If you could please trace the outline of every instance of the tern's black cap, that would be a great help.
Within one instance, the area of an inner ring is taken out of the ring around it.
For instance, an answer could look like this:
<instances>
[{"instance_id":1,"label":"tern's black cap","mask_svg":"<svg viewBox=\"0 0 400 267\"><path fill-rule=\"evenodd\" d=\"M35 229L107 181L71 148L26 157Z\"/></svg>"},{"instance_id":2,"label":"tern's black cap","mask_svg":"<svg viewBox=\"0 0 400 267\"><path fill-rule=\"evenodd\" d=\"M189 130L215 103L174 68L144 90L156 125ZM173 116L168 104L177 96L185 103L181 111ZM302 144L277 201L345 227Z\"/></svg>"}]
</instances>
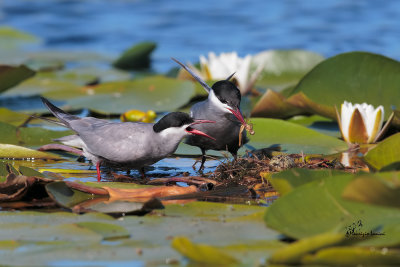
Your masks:
<instances>
[{"instance_id":1,"label":"tern's black cap","mask_svg":"<svg viewBox=\"0 0 400 267\"><path fill-rule=\"evenodd\" d=\"M186 124L190 124L194 122L193 118L191 118L188 114L181 112L171 112L162 118L153 126L153 130L156 132L160 132L165 129L172 127L180 127Z\"/></svg>"},{"instance_id":2,"label":"tern's black cap","mask_svg":"<svg viewBox=\"0 0 400 267\"><path fill-rule=\"evenodd\" d=\"M240 90L235 86L235 84L229 81L225 80L223 80L216 82L212 87L212 88L217 98L223 103L227 104L232 107L238 107L240 106L241 96Z\"/></svg>"}]
</instances>

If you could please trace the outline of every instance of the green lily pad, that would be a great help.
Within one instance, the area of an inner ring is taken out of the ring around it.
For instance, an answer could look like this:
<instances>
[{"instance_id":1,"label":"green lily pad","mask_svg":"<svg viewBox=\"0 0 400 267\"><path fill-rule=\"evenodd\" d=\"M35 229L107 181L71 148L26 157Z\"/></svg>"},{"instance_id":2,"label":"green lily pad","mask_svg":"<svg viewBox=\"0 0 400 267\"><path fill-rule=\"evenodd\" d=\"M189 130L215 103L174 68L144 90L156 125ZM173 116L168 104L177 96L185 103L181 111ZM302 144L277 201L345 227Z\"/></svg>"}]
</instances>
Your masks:
<instances>
[{"instance_id":1,"label":"green lily pad","mask_svg":"<svg viewBox=\"0 0 400 267\"><path fill-rule=\"evenodd\" d=\"M302 264L306 265L321 266L360 266L358 265L367 266L395 266L400 264L400 253L396 250L390 250L386 249L376 250L368 248L352 247L333 247L331 248L327 248L319 251L313 255L308 255L302 260Z\"/></svg>"},{"instance_id":2,"label":"green lily pad","mask_svg":"<svg viewBox=\"0 0 400 267\"><path fill-rule=\"evenodd\" d=\"M230 265L238 263L238 260L231 256L221 251L217 248L208 245L200 244L195 244L191 242L188 238L184 237L175 237L172 241L172 247L186 257L192 261L203 264L224 265Z\"/></svg>"},{"instance_id":3,"label":"green lily pad","mask_svg":"<svg viewBox=\"0 0 400 267\"><path fill-rule=\"evenodd\" d=\"M281 120L256 118L251 120L255 134L254 136L249 135L250 141L248 145L258 149L280 144L282 151L288 153L296 153L325 154L333 154L347 149L348 148L346 143L336 138L322 134L307 128L300 125Z\"/></svg>"},{"instance_id":4,"label":"green lily pad","mask_svg":"<svg viewBox=\"0 0 400 267\"><path fill-rule=\"evenodd\" d=\"M260 117L283 118L287 118L296 115L301 114L302 110L288 103L283 95L270 89L269 88L266 92L259 100L255 105L251 112L251 117Z\"/></svg>"},{"instance_id":5,"label":"green lily pad","mask_svg":"<svg viewBox=\"0 0 400 267\"><path fill-rule=\"evenodd\" d=\"M96 195L89 194L73 189L72 189L65 184L65 182L59 181L60 182L55 182L47 184L45 187L47 192L52 199L62 206L67 208L71 208L78 204L87 200L93 199L97 197Z\"/></svg>"},{"instance_id":6,"label":"green lily pad","mask_svg":"<svg viewBox=\"0 0 400 267\"><path fill-rule=\"evenodd\" d=\"M364 159L368 164L368 165L377 170L379 170L386 166L400 161L400 152L398 148L400 144L400 132L385 139L381 142L375 147L368 151L366 155L365 154Z\"/></svg>"},{"instance_id":7,"label":"green lily pad","mask_svg":"<svg viewBox=\"0 0 400 267\"><path fill-rule=\"evenodd\" d=\"M19 171L22 175L27 176L43 177L47 177L41 173L31 168L24 166L19 166Z\"/></svg>"},{"instance_id":8,"label":"green lily pad","mask_svg":"<svg viewBox=\"0 0 400 267\"><path fill-rule=\"evenodd\" d=\"M354 180L345 187L343 194L343 198L351 200L360 201L360 202L378 205L389 206L400 208L400 177L399 173L392 173L387 180L382 178L374 177L360 177Z\"/></svg>"},{"instance_id":9,"label":"green lily pad","mask_svg":"<svg viewBox=\"0 0 400 267\"><path fill-rule=\"evenodd\" d=\"M269 262L275 264L285 264L292 265L299 264L303 256L309 253L311 253L323 248L339 244L345 240L345 235L338 233L324 233L318 235L307 238L302 239L287 246L277 251L269 258Z\"/></svg>"},{"instance_id":10,"label":"green lily pad","mask_svg":"<svg viewBox=\"0 0 400 267\"><path fill-rule=\"evenodd\" d=\"M14 125L14 126L18 126L25 122L29 117L29 115L17 112L12 111L6 108L0 108L0 122L3 122Z\"/></svg>"},{"instance_id":11,"label":"green lily pad","mask_svg":"<svg viewBox=\"0 0 400 267\"><path fill-rule=\"evenodd\" d=\"M26 127L18 128L10 124L0 122L0 140L5 143L12 144L19 144L30 145L30 146L47 144L53 142L52 140L63 136L70 135L73 131L55 131L42 128L38 127Z\"/></svg>"},{"instance_id":12,"label":"green lily pad","mask_svg":"<svg viewBox=\"0 0 400 267\"><path fill-rule=\"evenodd\" d=\"M301 50L267 50L257 54L252 57L252 69L255 70L259 64L263 64L264 68L256 85L266 87L274 84L291 83L298 81L305 74L324 59L321 55L312 52Z\"/></svg>"},{"instance_id":13,"label":"green lily pad","mask_svg":"<svg viewBox=\"0 0 400 267\"><path fill-rule=\"evenodd\" d=\"M81 222L76 224L78 225L78 226L86 228L91 230L99 234L103 237L104 240L107 240L121 238L128 238L130 235L128 231L124 227L117 225L109 223L101 222Z\"/></svg>"},{"instance_id":14,"label":"green lily pad","mask_svg":"<svg viewBox=\"0 0 400 267\"><path fill-rule=\"evenodd\" d=\"M289 102L305 111L322 115L335 119L335 113L334 106L340 106L345 100L354 103L361 103L365 102L374 106L383 105L386 111L385 118L389 117L392 106L399 106L400 92L397 85L400 83L400 78L398 74L400 70L400 63L392 59L380 55L363 52L351 52L338 55L330 58L320 63L302 78L292 92Z\"/></svg>"},{"instance_id":15,"label":"green lily pad","mask_svg":"<svg viewBox=\"0 0 400 267\"><path fill-rule=\"evenodd\" d=\"M8 240L12 239L16 240L33 241L52 241L56 240L63 241L72 241L76 242L91 241L93 242L102 240L102 236L94 231L90 230L89 228L81 227L75 224L58 224L54 225L50 222L39 224L19 222L20 223L1 223L0 234L0 240Z\"/></svg>"},{"instance_id":16,"label":"green lily pad","mask_svg":"<svg viewBox=\"0 0 400 267\"><path fill-rule=\"evenodd\" d=\"M144 42L137 44L125 51L113 64L114 67L127 70L134 70L148 68L150 65L150 56L153 51L156 47L156 43L152 42Z\"/></svg>"},{"instance_id":17,"label":"green lily pad","mask_svg":"<svg viewBox=\"0 0 400 267\"><path fill-rule=\"evenodd\" d=\"M153 110L157 112L166 111L172 111L177 109L188 103L194 94L194 86L192 82L186 81L181 81L161 76L154 76L130 81L124 81L104 83L94 87L78 88L70 88L66 90L49 91L42 94L44 96L54 100L66 101L64 104L76 109L87 108L102 113L108 113L119 114L131 109L144 110Z\"/></svg>"},{"instance_id":18,"label":"green lily pad","mask_svg":"<svg viewBox=\"0 0 400 267\"><path fill-rule=\"evenodd\" d=\"M0 93L14 86L15 86L21 82L35 75L35 71L32 70L23 65L17 66L17 67L5 65L0 65Z\"/></svg>"},{"instance_id":19,"label":"green lily pad","mask_svg":"<svg viewBox=\"0 0 400 267\"><path fill-rule=\"evenodd\" d=\"M292 191L296 188L304 184L318 180L322 180L337 174L344 173L336 170L313 170L297 168L295 169L291 169L276 173L271 176L267 175L266 178L279 193L282 196Z\"/></svg>"},{"instance_id":20,"label":"green lily pad","mask_svg":"<svg viewBox=\"0 0 400 267\"><path fill-rule=\"evenodd\" d=\"M345 200L341 197L342 193L345 188L353 179L353 175L347 174L343 175L333 176L328 179L320 180L305 184L278 199L270 206L265 215L265 220L268 226L294 238L303 238L308 237L326 232L331 232L346 233L345 229L355 222L361 220L367 232L368 231L374 229L378 226L396 222L400 224L400 212L398 209L385 206L375 206L357 202Z\"/></svg>"},{"instance_id":21,"label":"green lily pad","mask_svg":"<svg viewBox=\"0 0 400 267\"><path fill-rule=\"evenodd\" d=\"M49 153L30 149L28 148L23 147L9 144L0 144L0 158L23 159L60 159L60 157L54 154Z\"/></svg>"}]
</instances>

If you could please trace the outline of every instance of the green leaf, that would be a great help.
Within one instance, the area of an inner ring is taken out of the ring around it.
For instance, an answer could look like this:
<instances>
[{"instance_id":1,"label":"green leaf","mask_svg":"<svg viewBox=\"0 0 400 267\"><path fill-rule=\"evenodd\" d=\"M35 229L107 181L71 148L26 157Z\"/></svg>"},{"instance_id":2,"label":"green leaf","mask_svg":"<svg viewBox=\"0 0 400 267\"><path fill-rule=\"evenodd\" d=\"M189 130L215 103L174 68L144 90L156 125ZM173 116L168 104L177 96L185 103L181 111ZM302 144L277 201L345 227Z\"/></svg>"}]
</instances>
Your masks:
<instances>
[{"instance_id":1,"label":"green leaf","mask_svg":"<svg viewBox=\"0 0 400 267\"><path fill-rule=\"evenodd\" d=\"M94 87L78 88L71 88L64 90L60 90L43 93L44 96L54 100L58 100L62 101L67 105L75 109L86 108L103 113L108 113L119 114L131 109L144 110L153 110L157 112L175 110L188 103L194 94L194 86L192 82L188 81L181 81L161 76L153 76L131 81L122 81L105 83Z\"/></svg>"},{"instance_id":2,"label":"green leaf","mask_svg":"<svg viewBox=\"0 0 400 267\"><path fill-rule=\"evenodd\" d=\"M116 239L121 238L128 238L130 235L128 231L124 227L117 225L109 223L99 222L81 222L76 224L78 225L78 226L89 229L99 234L103 237L104 240Z\"/></svg>"},{"instance_id":3,"label":"green leaf","mask_svg":"<svg viewBox=\"0 0 400 267\"><path fill-rule=\"evenodd\" d=\"M47 144L53 142L52 140L58 138L68 135L72 133L72 131L55 131L42 128L38 127L24 127L18 128L15 126L6 123L0 122L0 139L3 143L14 144L19 144L30 145L30 146Z\"/></svg>"},{"instance_id":4,"label":"green leaf","mask_svg":"<svg viewBox=\"0 0 400 267\"><path fill-rule=\"evenodd\" d=\"M388 118L392 105L400 106L400 92L397 85L400 83L400 63L392 59L380 55L363 52L351 52L337 55L324 61L319 64L308 73L300 81L291 93L292 99L290 103L306 111L329 117L335 119L335 113L334 106L340 106L345 100L354 103L361 103L365 102L376 106L383 105L386 111L385 118Z\"/></svg>"},{"instance_id":5,"label":"green leaf","mask_svg":"<svg viewBox=\"0 0 400 267\"><path fill-rule=\"evenodd\" d=\"M259 64L263 64L263 70L256 85L266 87L276 84L288 83L297 81L312 68L317 64L323 60L323 56L312 52L300 50L267 50L257 54L252 57L252 69L255 70Z\"/></svg>"},{"instance_id":6,"label":"green leaf","mask_svg":"<svg viewBox=\"0 0 400 267\"><path fill-rule=\"evenodd\" d=\"M400 151L398 148L400 145L400 132L385 139L381 142L375 147L368 151L366 155L365 154L364 159L373 169L379 170L386 166L400 161Z\"/></svg>"},{"instance_id":7,"label":"green leaf","mask_svg":"<svg viewBox=\"0 0 400 267\"><path fill-rule=\"evenodd\" d=\"M152 42L144 42L137 44L125 51L113 64L114 67L127 70L134 70L148 68L150 65L150 56L153 51L156 47L156 43Z\"/></svg>"},{"instance_id":8,"label":"green leaf","mask_svg":"<svg viewBox=\"0 0 400 267\"><path fill-rule=\"evenodd\" d=\"M17 67L5 65L0 65L0 93L10 88L31 77L36 73L32 70L23 65L17 66Z\"/></svg>"},{"instance_id":9,"label":"green leaf","mask_svg":"<svg viewBox=\"0 0 400 267\"><path fill-rule=\"evenodd\" d=\"M400 263L400 254L398 250L392 250L384 249L376 250L368 248L352 247L334 247L332 248L327 248L319 251L313 255L308 255L302 260L302 264L306 265L331 266L378 266L398 266Z\"/></svg>"},{"instance_id":10,"label":"green leaf","mask_svg":"<svg viewBox=\"0 0 400 267\"><path fill-rule=\"evenodd\" d=\"M180 253L191 260L195 262L204 264L223 265L229 265L239 263L236 259L229 255L219 250L218 248L207 245L201 244L195 244L191 242L188 238L184 237L175 237L172 241L172 247Z\"/></svg>"},{"instance_id":11,"label":"green leaf","mask_svg":"<svg viewBox=\"0 0 400 267\"><path fill-rule=\"evenodd\" d=\"M255 105L251 112L251 117L263 117L280 118L284 119L301 113L301 109L298 108L288 103L283 95L270 89L268 89Z\"/></svg>"},{"instance_id":12,"label":"green leaf","mask_svg":"<svg viewBox=\"0 0 400 267\"><path fill-rule=\"evenodd\" d=\"M318 180L322 180L337 174L344 173L340 171L327 169L328 170L313 170L307 169L297 168L295 169L291 169L276 173L271 176L267 175L266 178L279 193L282 196L292 191L296 188L304 184Z\"/></svg>"},{"instance_id":13,"label":"green leaf","mask_svg":"<svg viewBox=\"0 0 400 267\"><path fill-rule=\"evenodd\" d=\"M8 144L0 144L0 158L13 159L29 159L27 158L34 159L60 159L60 157L54 154L52 154L45 152L34 150L27 148L19 146Z\"/></svg>"},{"instance_id":14,"label":"green leaf","mask_svg":"<svg viewBox=\"0 0 400 267\"><path fill-rule=\"evenodd\" d=\"M250 141L249 146L259 149L275 145L280 145L282 148L282 152L291 153L297 153L326 154L331 154L346 150L348 148L346 143L336 138L322 134L307 128L300 125L281 120L273 119L267 119L255 118L251 120L255 134L254 136L249 135Z\"/></svg>"},{"instance_id":15,"label":"green leaf","mask_svg":"<svg viewBox=\"0 0 400 267\"><path fill-rule=\"evenodd\" d=\"M49 221L42 224L28 223L24 222L6 223L0 223L0 240L8 240L33 241L52 241L56 240L61 241L75 241L73 242L95 241L99 242L102 238L101 235L93 231L88 228L81 227L77 225L73 224L58 224L54 225L51 221Z\"/></svg>"},{"instance_id":16,"label":"green leaf","mask_svg":"<svg viewBox=\"0 0 400 267\"><path fill-rule=\"evenodd\" d=\"M400 208L400 173L392 173L389 179L384 179L376 177L370 175L366 175L358 178L349 183L345 188L342 196L346 199L377 205L390 206Z\"/></svg>"},{"instance_id":17,"label":"green leaf","mask_svg":"<svg viewBox=\"0 0 400 267\"><path fill-rule=\"evenodd\" d=\"M14 125L15 126L19 126L29 118L29 115L17 112L12 111L6 108L0 108L0 122L3 122Z\"/></svg>"},{"instance_id":18,"label":"green leaf","mask_svg":"<svg viewBox=\"0 0 400 267\"><path fill-rule=\"evenodd\" d=\"M333 232L346 233L345 228L358 220L362 220L366 231L374 229L380 225L397 222L400 223L400 211L395 208L376 206L345 200L341 196L344 189L353 179L353 175L348 174L329 177L331 178L319 180L299 186L298 188L276 200L269 208L265 215L265 220L268 226L294 238L301 238L308 237L326 232Z\"/></svg>"},{"instance_id":19,"label":"green leaf","mask_svg":"<svg viewBox=\"0 0 400 267\"><path fill-rule=\"evenodd\" d=\"M44 177L46 176L42 174L42 173L35 170L31 168L24 166L19 166L19 171L22 175L27 176Z\"/></svg>"},{"instance_id":20,"label":"green leaf","mask_svg":"<svg viewBox=\"0 0 400 267\"><path fill-rule=\"evenodd\" d=\"M322 248L329 247L333 245L337 245L345 240L345 235L338 233L324 233L318 235L307 238L302 239L291 244L277 251L269 258L269 262L275 264L286 264L290 265L295 264L299 264L303 256L321 249Z\"/></svg>"},{"instance_id":21,"label":"green leaf","mask_svg":"<svg viewBox=\"0 0 400 267\"><path fill-rule=\"evenodd\" d=\"M47 192L52 199L62 206L67 208L71 208L80 203L84 201L96 198L96 195L95 195L84 193L80 191L69 188L65 183L65 182L60 181L58 182L54 182L50 183L45 186Z\"/></svg>"}]
</instances>

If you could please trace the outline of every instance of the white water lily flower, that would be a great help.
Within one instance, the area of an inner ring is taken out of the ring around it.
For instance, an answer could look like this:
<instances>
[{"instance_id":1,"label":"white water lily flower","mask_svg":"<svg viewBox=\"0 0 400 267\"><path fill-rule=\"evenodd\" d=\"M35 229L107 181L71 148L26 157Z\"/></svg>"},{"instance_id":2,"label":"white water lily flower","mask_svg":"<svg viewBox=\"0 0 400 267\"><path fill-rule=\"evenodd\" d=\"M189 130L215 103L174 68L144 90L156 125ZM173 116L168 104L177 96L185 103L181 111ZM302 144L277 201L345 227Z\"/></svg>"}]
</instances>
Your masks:
<instances>
[{"instance_id":1,"label":"white water lily flower","mask_svg":"<svg viewBox=\"0 0 400 267\"><path fill-rule=\"evenodd\" d=\"M376 109L371 105L365 103L361 104L353 104L349 102L345 101L341 106L341 115L338 119L341 132L344 140L349 143L355 143L362 144L376 142L381 135L381 131L384 118L384 109L382 105L378 106Z\"/></svg>"},{"instance_id":2,"label":"white water lily flower","mask_svg":"<svg viewBox=\"0 0 400 267\"><path fill-rule=\"evenodd\" d=\"M196 70L192 65L191 67L199 76L205 80L221 80L226 79L234 73L234 79L239 89L243 95L250 91L252 88L263 67L261 63L250 78L250 65L252 57L250 55L246 55L243 59L239 57L236 52L226 53L221 53L218 57L214 52L209 52L208 59L202 55L200 57L200 70Z\"/></svg>"}]
</instances>

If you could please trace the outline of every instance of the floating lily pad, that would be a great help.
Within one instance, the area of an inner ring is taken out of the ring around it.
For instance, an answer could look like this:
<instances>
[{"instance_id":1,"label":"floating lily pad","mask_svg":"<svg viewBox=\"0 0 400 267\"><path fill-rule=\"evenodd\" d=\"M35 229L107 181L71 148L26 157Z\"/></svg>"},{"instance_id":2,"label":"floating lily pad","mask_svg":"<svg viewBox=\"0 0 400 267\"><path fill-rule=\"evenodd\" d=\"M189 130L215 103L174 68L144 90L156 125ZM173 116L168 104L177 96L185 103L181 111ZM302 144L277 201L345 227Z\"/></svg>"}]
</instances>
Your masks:
<instances>
[{"instance_id":1,"label":"floating lily pad","mask_svg":"<svg viewBox=\"0 0 400 267\"><path fill-rule=\"evenodd\" d=\"M21 144L33 146L34 145L41 145L51 143L53 139L59 138L63 136L70 135L73 131L54 131L46 129L39 127L24 127L18 128L15 126L5 123L0 122L0 140L5 143L12 144Z\"/></svg>"},{"instance_id":2,"label":"floating lily pad","mask_svg":"<svg viewBox=\"0 0 400 267\"><path fill-rule=\"evenodd\" d=\"M32 70L23 65L17 66L0 65L0 93L14 86L15 86L21 82L35 75L35 71Z\"/></svg>"},{"instance_id":3,"label":"floating lily pad","mask_svg":"<svg viewBox=\"0 0 400 267\"><path fill-rule=\"evenodd\" d=\"M130 70L134 70L148 68L150 65L150 56L153 51L156 47L156 43L152 42L143 42L138 44L137 44L127 50L113 63L114 67L122 69Z\"/></svg>"},{"instance_id":4,"label":"floating lily pad","mask_svg":"<svg viewBox=\"0 0 400 267\"><path fill-rule=\"evenodd\" d=\"M302 239L287 246L275 252L269 259L269 263L279 264L296 265L300 263L303 256L323 248L339 244L345 240L345 235L338 233L324 233L319 235L318 235L307 238Z\"/></svg>"},{"instance_id":5,"label":"floating lily pad","mask_svg":"<svg viewBox=\"0 0 400 267\"><path fill-rule=\"evenodd\" d=\"M319 251L313 255L308 255L302 260L302 264L310 266L310 265L317 266L356 266L360 265L367 266L374 266L378 265L383 266L392 266L400 264L400 253L396 250L387 250L389 249L376 250L368 248L352 247L333 247L331 248L327 248Z\"/></svg>"},{"instance_id":6,"label":"floating lily pad","mask_svg":"<svg viewBox=\"0 0 400 267\"><path fill-rule=\"evenodd\" d=\"M0 158L23 159L60 159L60 157L54 154L52 154L23 147L9 144L0 144Z\"/></svg>"},{"instance_id":7,"label":"floating lily pad","mask_svg":"<svg viewBox=\"0 0 400 267\"><path fill-rule=\"evenodd\" d=\"M265 216L265 220L268 226L294 238L302 238L326 232L331 232L346 233L346 228L360 219L367 232L376 228L377 226L395 222L400 223L400 212L395 208L380 206L375 206L352 201L344 200L341 195L346 186L353 180L353 176L348 174L329 177L331 178L305 184L276 200L269 208Z\"/></svg>"},{"instance_id":8,"label":"floating lily pad","mask_svg":"<svg viewBox=\"0 0 400 267\"><path fill-rule=\"evenodd\" d=\"M50 197L55 201L62 206L67 208L71 208L78 204L87 200L93 199L97 197L96 195L95 195L84 193L80 191L72 189L65 184L66 183L61 181L59 182L54 182L46 185L46 190Z\"/></svg>"},{"instance_id":9,"label":"floating lily pad","mask_svg":"<svg viewBox=\"0 0 400 267\"><path fill-rule=\"evenodd\" d=\"M342 172L335 170L314 170L295 168L297 169L291 169L287 170L277 173L273 174L272 176L266 175L266 179L271 183L275 190L277 190L281 196L286 194L292 191L299 186L317 180L322 180L332 176L340 174Z\"/></svg>"},{"instance_id":10,"label":"floating lily pad","mask_svg":"<svg viewBox=\"0 0 400 267\"><path fill-rule=\"evenodd\" d=\"M81 222L77 224L77 225L91 230L99 234L103 237L104 240L107 240L121 238L127 238L131 235L129 233L124 227L117 225L109 223L101 222Z\"/></svg>"},{"instance_id":11,"label":"floating lily pad","mask_svg":"<svg viewBox=\"0 0 400 267\"><path fill-rule=\"evenodd\" d=\"M251 117L261 117L282 118L287 118L296 115L301 114L302 110L288 103L283 95L270 89L267 90L267 91L260 99L256 104L251 112Z\"/></svg>"},{"instance_id":12,"label":"floating lily pad","mask_svg":"<svg viewBox=\"0 0 400 267\"><path fill-rule=\"evenodd\" d=\"M250 139L249 146L260 149L274 145L280 145L283 152L292 153L296 153L325 154L333 154L347 149L346 143L336 138L322 134L297 124L275 119L267 119L255 118L251 120L255 133L253 136L249 136Z\"/></svg>"},{"instance_id":13,"label":"floating lily pad","mask_svg":"<svg viewBox=\"0 0 400 267\"><path fill-rule=\"evenodd\" d=\"M188 238L184 237L175 237L172 241L172 247L189 259L194 262L203 264L224 265L228 265L237 264L238 260L231 256L221 251L217 248L208 245L202 244L195 244L191 242Z\"/></svg>"},{"instance_id":14,"label":"floating lily pad","mask_svg":"<svg viewBox=\"0 0 400 267\"><path fill-rule=\"evenodd\" d=\"M264 65L263 71L261 73L260 78L257 82L256 86L267 86L275 84L291 83L297 81L313 67L324 59L321 55L309 51L299 50L267 50L254 55L252 59L252 69L255 70L260 63Z\"/></svg>"},{"instance_id":15,"label":"floating lily pad","mask_svg":"<svg viewBox=\"0 0 400 267\"><path fill-rule=\"evenodd\" d=\"M103 113L108 113L119 114L131 109L146 110L150 109L157 112L166 111L172 111L177 109L188 103L191 98L194 94L194 86L192 82L186 81L181 81L161 76L153 76L131 81L124 81L104 83L94 87L76 88L71 88L64 90L50 91L43 93L44 96L54 100L65 101L64 104L76 109L86 108Z\"/></svg>"},{"instance_id":16,"label":"floating lily pad","mask_svg":"<svg viewBox=\"0 0 400 267\"><path fill-rule=\"evenodd\" d=\"M365 102L374 106L383 105L385 109L385 118L389 117L392 106L399 106L400 92L397 85L400 83L400 78L398 74L400 70L400 62L394 60L380 55L363 52L351 52L337 55L322 62L313 69L302 79L291 93L291 98L290 103L307 111L315 113L335 119L335 115L334 106L340 106L345 100L355 103L361 103Z\"/></svg>"},{"instance_id":17,"label":"floating lily pad","mask_svg":"<svg viewBox=\"0 0 400 267\"><path fill-rule=\"evenodd\" d=\"M366 203L378 205L389 206L400 208L400 174L396 173L392 173L387 180L381 178L375 177L360 177L354 180L345 187L342 197L346 199L358 201Z\"/></svg>"},{"instance_id":18,"label":"floating lily pad","mask_svg":"<svg viewBox=\"0 0 400 267\"><path fill-rule=\"evenodd\" d=\"M368 153L364 156L364 160L374 169L379 170L386 166L400 161L400 151L398 148L400 145L400 132L385 139L381 142L375 147L368 151Z\"/></svg>"},{"instance_id":19,"label":"floating lily pad","mask_svg":"<svg viewBox=\"0 0 400 267\"><path fill-rule=\"evenodd\" d=\"M12 111L6 108L0 108L0 122L3 122L11 124L15 126L18 126L24 123L29 117L29 115L17 112Z\"/></svg>"},{"instance_id":20,"label":"floating lily pad","mask_svg":"<svg viewBox=\"0 0 400 267\"><path fill-rule=\"evenodd\" d=\"M27 176L43 177L47 177L41 173L31 168L24 166L19 166L19 171L22 175Z\"/></svg>"}]
</instances>

